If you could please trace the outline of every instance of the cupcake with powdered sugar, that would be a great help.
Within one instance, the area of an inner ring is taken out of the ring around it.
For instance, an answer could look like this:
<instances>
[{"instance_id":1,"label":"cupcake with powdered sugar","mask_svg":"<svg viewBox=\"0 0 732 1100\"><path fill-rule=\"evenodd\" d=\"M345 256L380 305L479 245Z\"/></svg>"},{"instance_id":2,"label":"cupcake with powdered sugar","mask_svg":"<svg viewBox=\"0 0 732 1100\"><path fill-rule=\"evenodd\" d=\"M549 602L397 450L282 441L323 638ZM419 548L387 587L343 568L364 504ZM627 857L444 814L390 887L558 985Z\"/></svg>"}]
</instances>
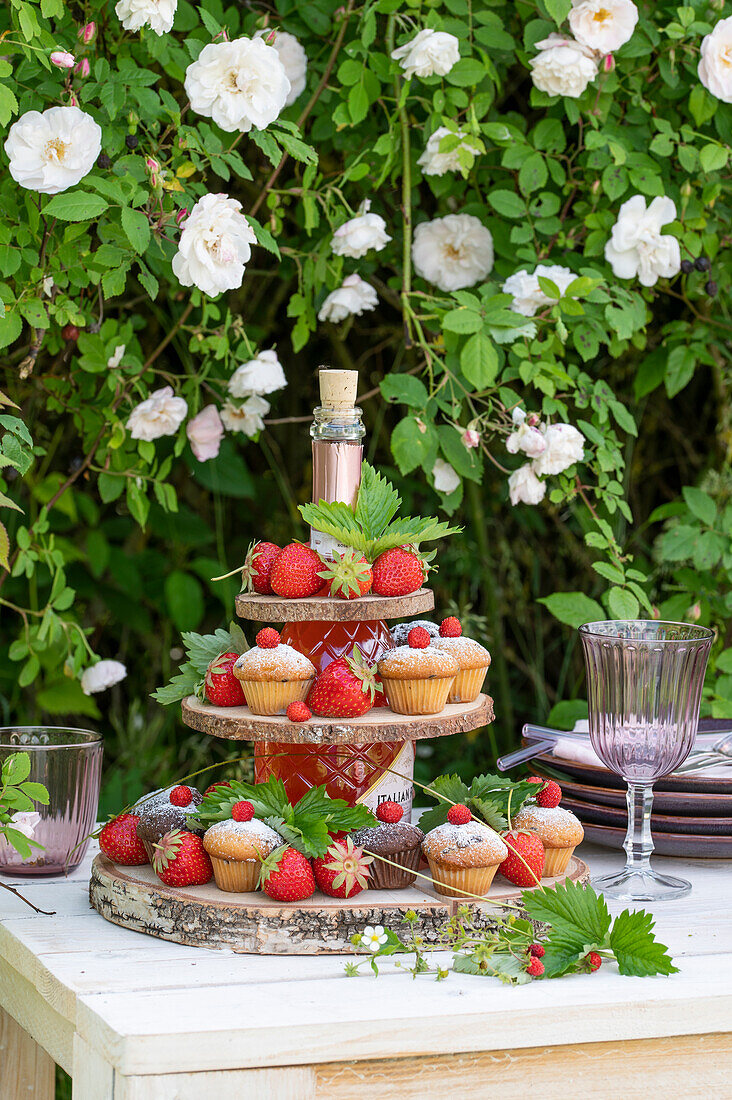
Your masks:
<instances>
[{"instance_id":1,"label":"cupcake with powdered sugar","mask_svg":"<svg viewBox=\"0 0 732 1100\"><path fill-rule=\"evenodd\" d=\"M467 898L471 895L485 896L499 866L508 857L508 848L499 835L487 825L473 818L467 806L460 804L449 807L448 821L429 832L422 843L422 850L427 859L436 892L447 896Z\"/></svg>"},{"instance_id":2,"label":"cupcake with powdered sugar","mask_svg":"<svg viewBox=\"0 0 732 1100\"><path fill-rule=\"evenodd\" d=\"M444 707L459 667L457 660L448 653L433 646L428 632L423 627L413 627L408 634L408 645L398 647L387 652L378 663L378 670L389 706L397 713L413 715L432 714L441 711Z\"/></svg>"},{"instance_id":3,"label":"cupcake with powdered sugar","mask_svg":"<svg viewBox=\"0 0 732 1100\"><path fill-rule=\"evenodd\" d=\"M315 666L307 657L290 646L281 643L280 634L272 628L263 628L256 636L256 645L237 659L233 667L233 673L241 683L250 709L254 714L271 715L284 711L290 703L305 700L316 674Z\"/></svg>"},{"instance_id":4,"label":"cupcake with powdered sugar","mask_svg":"<svg viewBox=\"0 0 732 1100\"><path fill-rule=\"evenodd\" d=\"M438 638L438 628L437 624L426 620L414 620L410 622L398 624L390 628L390 632L393 640L394 647L406 646L408 643L408 637L409 633L413 628L420 627L426 630L431 639Z\"/></svg>"},{"instance_id":5,"label":"cupcake with powdered sugar","mask_svg":"<svg viewBox=\"0 0 732 1100\"><path fill-rule=\"evenodd\" d=\"M178 830L194 832L199 836L203 835L203 830L189 824L188 815L195 812L204 798L196 788L183 785L176 786L156 791L142 798L133 808L133 812L139 816L136 832L146 851L151 862L155 853L154 845L168 832Z\"/></svg>"},{"instance_id":6,"label":"cupcake with powdered sugar","mask_svg":"<svg viewBox=\"0 0 732 1100\"><path fill-rule=\"evenodd\" d=\"M491 661L491 654L479 642L462 634L462 626L456 617L452 616L443 620L439 628L438 637L431 643L436 647L451 654L458 662L459 670L448 696L448 703L469 703L475 701L480 693Z\"/></svg>"},{"instance_id":7,"label":"cupcake with powdered sugar","mask_svg":"<svg viewBox=\"0 0 732 1100\"><path fill-rule=\"evenodd\" d=\"M211 860L216 884L223 892L249 892L257 890L262 860L285 842L280 834L263 822L254 817L254 808L250 802L243 800L234 804L231 818L217 822L206 830L203 840L203 845Z\"/></svg>"}]
</instances>

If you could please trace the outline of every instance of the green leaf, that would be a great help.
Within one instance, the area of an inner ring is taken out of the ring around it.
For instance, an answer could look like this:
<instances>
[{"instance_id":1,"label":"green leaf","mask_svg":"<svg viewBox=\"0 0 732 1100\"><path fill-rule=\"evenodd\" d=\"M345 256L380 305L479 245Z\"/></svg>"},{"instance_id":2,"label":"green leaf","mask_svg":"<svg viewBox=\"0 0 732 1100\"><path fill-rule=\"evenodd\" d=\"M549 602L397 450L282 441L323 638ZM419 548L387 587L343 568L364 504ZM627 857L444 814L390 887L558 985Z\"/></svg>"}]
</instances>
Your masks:
<instances>
[{"instance_id":1,"label":"green leaf","mask_svg":"<svg viewBox=\"0 0 732 1100\"><path fill-rule=\"evenodd\" d=\"M20 789L30 798L43 805L49 805L49 794L47 788L41 783L37 782L27 781L20 784Z\"/></svg>"},{"instance_id":2,"label":"green leaf","mask_svg":"<svg viewBox=\"0 0 732 1100\"><path fill-rule=\"evenodd\" d=\"M90 220L98 218L108 207L107 201L99 195L81 191L59 193L50 199L43 212L45 218L55 218L65 221L77 222Z\"/></svg>"},{"instance_id":3,"label":"green leaf","mask_svg":"<svg viewBox=\"0 0 732 1100\"><path fill-rule=\"evenodd\" d=\"M497 349L490 339L481 332L477 332L465 342L460 357L461 370L468 382L478 391L485 390L495 382L499 368L499 361Z\"/></svg>"},{"instance_id":4,"label":"green leaf","mask_svg":"<svg viewBox=\"0 0 732 1100\"><path fill-rule=\"evenodd\" d=\"M693 349L684 345L679 345L670 352L665 370L665 385L668 396L673 397L686 387L693 376L696 364L696 355Z\"/></svg>"},{"instance_id":5,"label":"green leaf","mask_svg":"<svg viewBox=\"0 0 732 1100\"><path fill-rule=\"evenodd\" d=\"M183 670L171 678L168 684L158 688L151 695L151 697L163 706L175 703L195 693L198 684L201 677L191 665L184 665Z\"/></svg>"},{"instance_id":6,"label":"green leaf","mask_svg":"<svg viewBox=\"0 0 732 1100\"><path fill-rule=\"evenodd\" d=\"M653 934L654 922L652 915L644 911L631 912L625 909L615 920L610 935L609 940L621 974L635 976L646 976L660 974L667 975L678 971L665 945L658 942Z\"/></svg>"},{"instance_id":7,"label":"green leaf","mask_svg":"<svg viewBox=\"0 0 732 1100\"><path fill-rule=\"evenodd\" d=\"M480 83L486 76L486 68L477 58L461 58L449 71L446 77L448 83L460 87L472 87Z\"/></svg>"},{"instance_id":8,"label":"green leaf","mask_svg":"<svg viewBox=\"0 0 732 1100\"><path fill-rule=\"evenodd\" d=\"M683 489L683 497L690 511L705 524L709 526L713 526L717 516L717 508L713 499L701 489L686 485Z\"/></svg>"},{"instance_id":9,"label":"green leaf","mask_svg":"<svg viewBox=\"0 0 732 1100\"><path fill-rule=\"evenodd\" d=\"M370 540L378 538L396 514L402 501L393 485L368 463L364 462L362 466L361 481L357 498L355 513L355 519L360 526L366 539Z\"/></svg>"},{"instance_id":10,"label":"green leaf","mask_svg":"<svg viewBox=\"0 0 732 1100\"><path fill-rule=\"evenodd\" d=\"M12 116L18 112L19 108L17 99L13 91L6 82L0 82L0 126L7 126Z\"/></svg>"},{"instance_id":11,"label":"green leaf","mask_svg":"<svg viewBox=\"0 0 732 1100\"><path fill-rule=\"evenodd\" d=\"M169 613L176 627L182 631L190 630L198 625L204 614L204 603L203 590L197 578L180 570L174 570L165 578L164 587L165 602Z\"/></svg>"},{"instance_id":12,"label":"green leaf","mask_svg":"<svg viewBox=\"0 0 732 1100\"><path fill-rule=\"evenodd\" d=\"M385 376L380 383L380 389L383 397L388 401L404 404L419 409L424 409L429 399L427 389L421 380L413 375L392 373Z\"/></svg>"},{"instance_id":13,"label":"green leaf","mask_svg":"<svg viewBox=\"0 0 732 1100\"><path fill-rule=\"evenodd\" d=\"M543 0L543 4L548 15L555 21L558 26L566 19L572 5L572 0Z\"/></svg>"},{"instance_id":14,"label":"green leaf","mask_svg":"<svg viewBox=\"0 0 732 1100\"><path fill-rule=\"evenodd\" d=\"M700 151L700 160L702 168L706 172L710 172L720 170L726 166L728 159L728 150L724 147L718 144L706 144Z\"/></svg>"},{"instance_id":15,"label":"green leaf","mask_svg":"<svg viewBox=\"0 0 732 1100\"><path fill-rule=\"evenodd\" d=\"M149 244L151 236L150 224L147 215L141 210L124 207L121 212L121 221L123 229L134 250L139 254L144 253Z\"/></svg>"},{"instance_id":16,"label":"green leaf","mask_svg":"<svg viewBox=\"0 0 732 1100\"><path fill-rule=\"evenodd\" d=\"M482 328L482 320L479 314L467 308L462 307L450 311L443 317L442 326L444 330L460 334L476 333Z\"/></svg>"},{"instance_id":17,"label":"green leaf","mask_svg":"<svg viewBox=\"0 0 732 1100\"><path fill-rule=\"evenodd\" d=\"M513 954L498 952L486 956L461 953L456 953L453 957L452 969L457 973L465 973L480 976L494 977L507 984L520 985L532 981L522 961Z\"/></svg>"},{"instance_id":18,"label":"green leaf","mask_svg":"<svg viewBox=\"0 0 732 1100\"><path fill-rule=\"evenodd\" d=\"M547 182L548 172L545 159L541 153L537 152L527 157L522 164L518 176L519 188L525 194L529 194L541 188Z\"/></svg>"},{"instance_id":19,"label":"green leaf","mask_svg":"<svg viewBox=\"0 0 732 1100\"><path fill-rule=\"evenodd\" d=\"M627 589L616 587L612 587L608 593L608 604L612 617L616 619L637 619L639 612L639 602L635 596Z\"/></svg>"},{"instance_id":20,"label":"green leaf","mask_svg":"<svg viewBox=\"0 0 732 1100\"><path fill-rule=\"evenodd\" d=\"M392 453L401 473L406 474L420 466L433 466L437 450L437 438L433 425L410 416L401 420L392 431L390 442Z\"/></svg>"},{"instance_id":21,"label":"green leaf","mask_svg":"<svg viewBox=\"0 0 732 1100\"><path fill-rule=\"evenodd\" d=\"M696 125L700 126L713 117L717 110L718 100L708 92L700 83L696 83L691 92L689 99L689 109Z\"/></svg>"},{"instance_id":22,"label":"green leaf","mask_svg":"<svg viewBox=\"0 0 732 1100\"><path fill-rule=\"evenodd\" d=\"M519 218L524 218L526 215L526 204L515 192L506 190L496 190L490 192L487 197L490 204L500 215L514 219Z\"/></svg>"},{"instance_id":23,"label":"green leaf","mask_svg":"<svg viewBox=\"0 0 732 1100\"><path fill-rule=\"evenodd\" d=\"M539 598L538 602L544 604L553 615L561 622L575 629L584 623L594 621L600 621L605 619L605 615L601 605L581 592L565 592L561 593L555 593L547 597Z\"/></svg>"},{"instance_id":24,"label":"green leaf","mask_svg":"<svg viewBox=\"0 0 732 1100\"><path fill-rule=\"evenodd\" d=\"M611 919L604 897L597 895L591 886L585 886L569 881L562 885L558 885L538 891L526 890L522 892L523 907L531 918L549 923L555 933L581 938L588 943L602 944L610 927Z\"/></svg>"},{"instance_id":25,"label":"green leaf","mask_svg":"<svg viewBox=\"0 0 732 1100\"><path fill-rule=\"evenodd\" d=\"M219 627L213 634L203 635L188 631L182 633L182 640L185 647L189 662L200 678L204 676L210 663L223 652L244 652L246 647L242 647L242 633L237 637L233 636L231 632Z\"/></svg>"},{"instance_id":26,"label":"green leaf","mask_svg":"<svg viewBox=\"0 0 732 1100\"><path fill-rule=\"evenodd\" d=\"M29 754L24 752L17 752L8 756L3 763L1 772L2 778L2 782L7 785L16 785L25 781L30 773L31 766Z\"/></svg>"},{"instance_id":27,"label":"green leaf","mask_svg":"<svg viewBox=\"0 0 732 1100\"><path fill-rule=\"evenodd\" d=\"M420 818L422 830L426 833L447 820L447 814L452 803L465 803L471 791L457 774L438 776L424 793L441 795L445 798L440 800L438 805L424 812Z\"/></svg>"}]
</instances>

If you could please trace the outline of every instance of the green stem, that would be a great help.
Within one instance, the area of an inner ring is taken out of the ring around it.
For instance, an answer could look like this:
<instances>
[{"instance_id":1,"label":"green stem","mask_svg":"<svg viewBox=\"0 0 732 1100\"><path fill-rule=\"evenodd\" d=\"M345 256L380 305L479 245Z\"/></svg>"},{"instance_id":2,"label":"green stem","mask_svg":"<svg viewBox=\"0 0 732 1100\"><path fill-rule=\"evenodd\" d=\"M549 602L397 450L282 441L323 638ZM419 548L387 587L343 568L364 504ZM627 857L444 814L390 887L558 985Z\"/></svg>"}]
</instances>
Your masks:
<instances>
[{"instance_id":1,"label":"green stem","mask_svg":"<svg viewBox=\"0 0 732 1100\"><path fill-rule=\"evenodd\" d=\"M408 305L411 292L411 267L412 221L411 194L412 190L411 167L411 147L408 115L405 104L401 102L401 82L398 74L394 79L394 91L400 127L402 154L402 207L403 229L402 260L403 270L401 295L405 334L405 342L408 347L411 342ZM387 33L387 54L391 55L395 44L396 15L389 17Z\"/></svg>"}]
</instances>

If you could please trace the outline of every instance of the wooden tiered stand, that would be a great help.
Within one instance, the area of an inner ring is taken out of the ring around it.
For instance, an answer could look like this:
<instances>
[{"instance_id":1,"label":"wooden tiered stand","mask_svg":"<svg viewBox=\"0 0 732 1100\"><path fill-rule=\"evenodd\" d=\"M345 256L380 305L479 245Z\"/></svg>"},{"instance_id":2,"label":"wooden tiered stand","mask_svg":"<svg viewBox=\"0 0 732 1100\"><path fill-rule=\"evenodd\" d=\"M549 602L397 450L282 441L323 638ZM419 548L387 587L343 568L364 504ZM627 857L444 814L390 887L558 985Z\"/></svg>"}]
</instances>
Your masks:
<instances>
[{"instance_id":1,"label":"wooden tiered stand","mask_svg":"<svg viewBox=\"0 0 732 1100\"><path fill-rule=\"evenodd\" d=\"M351 950L350 937L368 925L380 924L398 930L409 909L419 914L412 931L435 943L446 921L462 904L470 904L475 921L489 928L502 902L518 900L521 892L505 882L493 884L484 902L461 902L440 895L420 878L412 888L392 891L365 890L350 901L330 898L318 893L308 900L288 905L274 901L262 893L238 894L221 892L213 885L178 889L164 886L150 867L120 868L101 855L94 860L90 889L91 903L107 920L151 935L180 943L266 954L305 954L338 953ZM493 700L482 693L474 703L448 705L437 715L406 716L381 707L358 719L314 719L304 724L292 723L286 717L254 715L247 707L222 708L203 703L193 696L183 700L182 718L189 727L225 739L339 745L414 740L453 735L481 728L494 720ZM398 599L369 596L350 601L318 597L290 600L254 595L237 596L238 616L258 622L367 621L406 618L429 612L434 608L433 592L423 589ZM589 880L586 864L574 857L565 877L544 882Z\"/></svg>"}]
</instances>

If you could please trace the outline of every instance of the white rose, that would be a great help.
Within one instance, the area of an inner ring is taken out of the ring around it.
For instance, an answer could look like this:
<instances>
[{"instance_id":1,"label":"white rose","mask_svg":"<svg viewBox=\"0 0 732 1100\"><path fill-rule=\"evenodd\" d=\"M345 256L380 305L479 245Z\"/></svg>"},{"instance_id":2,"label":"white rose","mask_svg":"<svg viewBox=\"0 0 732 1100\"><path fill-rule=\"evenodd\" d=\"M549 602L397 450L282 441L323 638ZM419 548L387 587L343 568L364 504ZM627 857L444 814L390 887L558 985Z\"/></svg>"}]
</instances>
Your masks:
<instances>
[{"instance_id":1,"label":"white rose","mask_svg":"<svg viewBox=\"0 0 732 1100\"><path fill-rule=\"evenodd\" d=\"M195 285L208 296L215 296L224 291L240 287L243 281L245 266L251 255L251 245L256 243L255 234L241 211L241 203L224 195L208 193L201 198L184 221L177 252L172 261L172 270L183 286Z\"/></svg>"},{"instance_id":2,"label":"white rose","mask_svg":"<svg viewBox=\"0 0 732 1100\"><path fill-rule=\"evenodd\" d=\"M701 41L701 57L698 67L698 75L702 84L710 93L723 102L732 103L732 15L716 23L711 33Z\"/></svg>"},{"instance_id":3,"label":"white rose","mask_svg":"<svg viewBox=\"0 0 732 1100\"><path fill-rule=\"evenodd\" d=\"M144 26L149 26L153 32L159 36L172 30L178 0L119 0L115 7L115 11L124 28L131 31L138 31Z\"/></svg>"},{"instance_id":4,"label":"white rose","mask_svg":"<svg viewBox=\"0 0 732 1100\"><path fill-rule=\"evenodd\" d=\"M545 437L539 429L530 426L525 422L521 422L518 428L506 439L506 449L513 454L522 452L531 458L535 458L543 454L547 448L547 442Z\"/></svg>"},{"instance_id":5,"label":"white rose","mask_svg":"<svg viewBox=\"0 0 732 1100\"><path fill-rule=\"evenodd\" d=\"M184 399L175 396L170 385L156 391L147 399L134 408L127 421L127 427L132 438L147 441L152 441L160 437L174 434L187 415L187 405Z\"/></svg>"},{"instance_id":6,"label":"white rose","mask_svg":"<svg viewBox=\"0 0 732 1100\"><path fill-rule=\"evenodd\" d=\"M442 125L430 135L424 150L418 161L424 175L442 176L448 172L462 171L459 156L461 150L465 149L474 157L477 150L473 139L464 130L453 131ZM440 152L440 144L448 135L459 140L448 151Z\"/></svg>"},{"instance_id":7,"label":"white rose","mask_svg":"<svg viewBox=\"0 0 732 1100\"><path fill-rule=\"evenodd\" d=\"M347 221L334 232L331 246L334 254L356 259L363 257L370 250L381 251L392 238L386 232L386 223L381 216L370 212L371 201L367 199L362 203L357 216Z\"/></svg>"},{"instance_id":8,"label":"white rose","mask_svg":"<svg viewBox=\"0 0 732 1100\"><path fill-rule=\"evenodd\" d=\"M452 466L444 460L438 458L433 466L432 473L434 487L437 492L447 495L455 491L461 483L461 479Z\"/></svg>"},{"instance_id":9,"label":"white rose","mask_svg":"<svg viewBox=\"0 0 732 1100\"><path fill-rule=\"evenodd\" d=\"M434 75L445 76L460 59L458 38L451 34L428 29L424 29L418 33L414 39L393 51L391 55L392 59L398 60L407 78L417 75L422 78Z\"/></svg>"},{"instance_id":10,"label":"white rose","mask_svg":"<svg viewBox=\"0 0 732 1100\"><path fill-rule=\"evenodd\" d=\"M107 367L110 369L117 369L119 366L126 350L126 345L116 345L112 355L107 359Z\"/></svg>"},{"instance_id":11,"label":"white rose","mask_svg":"<svg viewBox=\"0 0 732 1100\"><path fill-rule=\"evenodd\" d=\"M631 38L638 20L638 10L633 0L573 0L573 7L569 14L568 19L572 32L579 43L602 54L613 53Z\"/></svg>"},{"instance_id":12,"label":"white rose","mask_svg":"<svg viewBox=\"0 0 732 1100\"><path fill-rule=\"evenodd\" d=\"M598 65L590 51L572 39L558 34L551 34L548 38L536 43L539 54L530 61L532 81L539 90L553 96L579 97L598 73Z\"/></svg>"},{"instance_id":13,"label":"white rose","mask_svg":"<svg viewBox=\"0 0 732 1100\"><path fill-rule=\"evenodd\" d=\"M255 38L264 38L266 44L273 46L279 56L290 84L290 89L285 102L285 106L290 106L296 101L305 89L307 73L307 55L302 45L296 37L287 31L274 30L270 28L256 32Z\"/></svg>"},{"instance_id":14,"label":"white rose","mask_svg":"<svg viewBox=\"0 0 732 1100\"><path fill-rule=\"evenodd\" d=\"M242 398L252 395L259 395L268 394L284 388L287 384L286 377L275 350L270 349L259 352L255 358L240 365L231 377L228 384L229 393L235 398Z\"/></svg>"},{"instance_id":15,"label":"white rose","mask_svg":"<svg viewBox=\"0 0 732 1100\"><path fill-rule=\"evenodd\" d=\"M125 665L116 660L101 660L84 670L81 677L81 685L83 692L87 695L99 693L120 682L126 678L127 672Z\"/></svg>"},{"instance_id":16,"label":"white rose","mask_svg":"<svg viewBox=\"0 0 732 1100\"><path fill-rule=\"evenodd\" d=\"M250 438L263 430L265 426L262 418L270 411L270 404L260 396L250 396L239 408L228 400L224 405L221 411L221 419L226 429L231 432L241 432Z\"/></svg>"},{"instance_id":17,"label":"white rose","mask_svg":"<svg viewBox=\"0 0 732 1100\"><path fill-rule=\"evenodd\" d=\"M37 826L41 820L41 814L37 812L24 811L15 813L10 822L11 828L23 834L26 838L31 839L34 835Z\"/></svg>"},{"instance_id":18,"label":"white rose","mask_svg":"<svg viewBox=\"0 0 732 1100\"><path fill-rule=\"evenodd\" d=\"M533 468L536 474L541 475L558 474L584 458L584 437L581 432L569 424L560 423L548 425L544 430L545 448L541 454L533 461Z\"/></svg>"},{"instance_id":19,"label":"white rose","mask_svg":"<svg viewBox=\"0 0 732 1100\"><path fill-rule=\"evenodd\" d=\"M502 292L513 295L512 310L528 317L534 316L538 309L550 305L557 300L544 294L539 285L539 276L549 279L558 287L561 295L576 278L575 274L567 268L559 265L547 265L539 264L531 276L525 268L517 271L504 282Z\"/></svg>"},{"instance_id":20,"label":"white rose","mask_svg":"<svg viewBox=\"0 0 732 1100\"><path fill-rule=\"evenodd\" d=\"M461 214L451 214L444 217L421 223L415 229L412 248L412 258L416 272L426 280L444 291L452 291L471 286L485 279L492 269L494 260L493 242L491 233L476 216Z\"/></svg>"},{"instance_id":21,"label":"white rose","mask_svg":"<svg viewBox=\"0 0 732 1100\"><path fill-rule=\"evenodd\" d=\"M510 501L513 506L522 503L535 505L541 502L545 496L546 484L538 479L529 462L512 473L508 480Z\"/></svg>"},{"instance_id":22,"label":"white rose","mask_svg":"<svg viewBox=\"0 0 732 1100\"><path fill-rule=\"evenodd\" d=\"M290 83L277 50L259 38L251 39L243 37L233 41L210 43L203 48L197 60L187 68L185 80L185 88L192 109L198 114L209 117L224 130L247 132L252 128L263 130L276 119L284 108L290 91Z\"/></svg>"},{"instance_id":23,"label":"white rose","mask_svg":"<svg viewBox=\"0 0 732 1100\"><path fill-rule=\"evenodd\" d=\"M323 321L339 322L351 315L360 315L364 312L374 310L378 303L378 296L373 287L362 279L356 273L345 278L341 286L329 294L324 301L318 314L318 320Z\"/></svg>"},{"instance_id":24,"label":"white rose","mask_svg":"<svg viewBox=\"0 0 732 1100\"><path fill-rule=\"evenodd\" d=\"M621 205L617 220L605 248L605 257L612 267L614 274L620 278L632 278L637 276L643 286L653 286L659 277L672 277L680 271L680 250L678 241L674 236L661 234L661 226L676 219L677 214L674 202L667 197L655 197L647 208L643 195L636 195Z\"/></svg>"},{"instance_id":25,"label":"white rose","mask_svg":"<svg viewBox=\"0 0 732 1100\"><path fill-rule=\"evenodd\" d=\"M92 169L101 151L102 130L92 117L74 106L56 106L42 112L28 110L10 128L4 148L10 162L9 169L11 177L23 187L41 193L54 195L78 184Z\"/></svg>"},{"instance_id":26,"label":"white rose","mask_svg":"<svg viewBox=\"0 0 732 1100\"><path fill-rule=\"evenodd\" d=\"M204 407L186 426L186 432L193 454L200 463L217 457L224 432L224 427L216 407L212 404Z\"/></svg>"}]
</instances>

